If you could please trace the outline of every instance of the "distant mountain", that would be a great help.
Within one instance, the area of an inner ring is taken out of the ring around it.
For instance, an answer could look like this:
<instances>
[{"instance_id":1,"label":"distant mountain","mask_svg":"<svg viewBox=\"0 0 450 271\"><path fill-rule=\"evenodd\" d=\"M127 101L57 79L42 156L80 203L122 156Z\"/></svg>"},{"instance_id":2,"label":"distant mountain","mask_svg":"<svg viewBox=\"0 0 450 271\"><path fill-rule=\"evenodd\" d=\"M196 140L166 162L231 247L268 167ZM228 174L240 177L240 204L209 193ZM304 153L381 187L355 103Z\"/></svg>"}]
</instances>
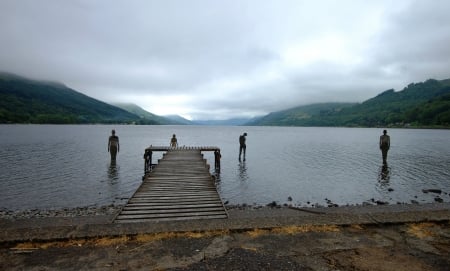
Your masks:
<instances>
[{"instance_id":1,"label":"distant mountain","mask_svg":"<svg viewBox=\"0 0 450 271\"><path fill-rule=\"evenodd\" d=\"M63 84L55 82L42 81L38 81L7 73L0 73L0 123L52 123L56 124L87 123L135 123L141 121L139 117L124 110L92 98L67 87Z\"/></svg>"},{"instance_id":2,"label":"distant mountain","mask_svg":"<svg viewBox=\"0 0 450 271\"><path fill-rule=\"evenodd\" d=\"M183 124L183 123L164 117L153 114L134 104L128 103L113 103L113 105L123 109L133 114L138 116L143 120L145 120L149 122L152 122L164 125L178 125Z\"/></svg>"},{"instance_id":3,"label":"distant mountain","mask_svg":"<svg viewBox=\"0 0 450 271\"><path fill-rule=\"evenodd\" d=\"M192 122L195 124L202 125L221 126L237 126L244 125L252 120L253 119L247 118L231 118L233 119L219 120L196 120Z\"/></svg>"},{"instance_id":4,"label":"distant mountain","mask_svg":"<svg viewBox=\"0 0 450 271\"><path fill-rule=\"evenodd\" d=\"M191 121L178 115L165 115L167 116L163 116L166 118L176 122L179 124L189 125L193 125L194 123Z\"/></svg>"},{"instance_id":5,"label":"distant mountain","mask_svg":"<svg viewBox=\"0 0 450 271\"><path fill-rule=\"evenodd\" d=\"M318 116L324 116L333 114L340 111L344 108L353 106L357 103L319 103L317 104L313 104L301 106L285 110L270 113L267 115L253 120L246 123L246 125L276 126L302 126L301 123L308 123L312 119Z\"/></svg>"},{"instance_id":6,"label":"distant mountain","mask_svg":"<svg viewBox=\"0 0 450 271\"><path fill-rule=\"evenodd\" d=\"M260 119L248 124L255 125L305 126L335 126L358 127L377 127L382 126L386 127L393 126L402 127L406 126L419 127L450 127L450 103L449 99L450 91L450 80L437 80L431 79L424 82L410 84L401 91L396 92L392 89L383 92L375 97L368 100L360 104L319 104L304 106L282 111L272 113Z\"/></svg>"}]
</instances>

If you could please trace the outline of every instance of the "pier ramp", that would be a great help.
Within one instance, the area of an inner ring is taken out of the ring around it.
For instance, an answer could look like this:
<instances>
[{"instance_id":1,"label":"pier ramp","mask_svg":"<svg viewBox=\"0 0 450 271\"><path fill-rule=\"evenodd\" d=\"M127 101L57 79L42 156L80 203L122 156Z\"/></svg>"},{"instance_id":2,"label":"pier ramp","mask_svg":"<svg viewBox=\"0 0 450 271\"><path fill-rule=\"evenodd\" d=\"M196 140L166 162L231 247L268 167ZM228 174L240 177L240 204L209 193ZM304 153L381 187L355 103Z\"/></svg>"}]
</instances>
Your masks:
<instances>
[{"instance_id":1,"label":"pier ramp","mask_svg":"<svg viewBox=\"0 0 450 271\"><path fill-rule=\"evenodd\" d=\"M148 221L184 220L191 219L219 219L227 218L227 213L225 208L216 188L214 179L209 170L210 168L203 156L202 151L216 151L219 149L209 147L205 148L199 147L180 148L158 147L151 147L146 149L146 172L141 185L137 190L114 220L115 223L143 222ZM148 166L148 157L154 151L166 151L162 158L156 164Z\"/></svg>"}]
</instances>

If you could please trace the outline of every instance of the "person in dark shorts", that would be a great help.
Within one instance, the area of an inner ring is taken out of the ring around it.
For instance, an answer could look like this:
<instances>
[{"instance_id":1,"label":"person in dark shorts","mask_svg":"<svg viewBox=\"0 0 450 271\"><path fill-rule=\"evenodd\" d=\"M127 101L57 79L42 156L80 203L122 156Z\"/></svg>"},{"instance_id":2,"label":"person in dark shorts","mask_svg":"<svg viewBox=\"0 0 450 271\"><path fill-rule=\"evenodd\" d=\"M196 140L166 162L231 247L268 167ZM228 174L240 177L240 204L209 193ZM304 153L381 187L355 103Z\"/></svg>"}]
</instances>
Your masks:
<instances>
[{"instance_id":1,"label":"person in dark shorts","mask_svg":"<svg viewBox=\"0 0 450 271\"><path fill-rule=\"evenodd\" d=\"M110 137L109 136L108 147L108 152L109 152L111 156L111 160L114 161L116 160L117 153L119 152L119 137L115 135L115 130L112 130L112 133Z\"/></svg>"},{"instance_id":2,"label":"person in dark shorts","mask_svg":"<svg viewBox=\"0 0 450 271\"><path fill-rule=\"evenodd\" d=\"M243 152L243 159L245 162L246 158L246 139L247 133L242 133L244 134L239 137L240 150L239 148L239 161L241 161L241 155Z\"/></svg>"}]
</instances>

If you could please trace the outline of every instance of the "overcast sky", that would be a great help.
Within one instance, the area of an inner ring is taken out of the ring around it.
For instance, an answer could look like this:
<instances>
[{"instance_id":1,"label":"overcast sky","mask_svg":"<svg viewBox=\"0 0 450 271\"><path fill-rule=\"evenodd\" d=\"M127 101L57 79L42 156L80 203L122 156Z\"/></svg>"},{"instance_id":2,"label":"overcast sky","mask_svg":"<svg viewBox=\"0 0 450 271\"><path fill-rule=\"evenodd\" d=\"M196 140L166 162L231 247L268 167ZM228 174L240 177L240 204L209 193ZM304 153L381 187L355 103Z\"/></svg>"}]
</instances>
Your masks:
<instances>
[{"instance_id":1,"label":"overcast sky","mask_svg":"<svg viewBox=\"0 0 450 271\"><path fill-rule=\"evenodd\" d=\"M225 119L233 117L250 117L305 104L320 102L361 102L391 88L400 90L409 83L423 81L430 78L441 79L450 78L450 1L442 0L395 0L340 1L228 0L217 1L207 0L118 1L100 0L70 1L52 0L0 0L0 71L6 71L33 78L59 81L78 91L102 101L135 103L150 112L161 115L178 114L191 119Z\"/></svg>"}]
</instances>

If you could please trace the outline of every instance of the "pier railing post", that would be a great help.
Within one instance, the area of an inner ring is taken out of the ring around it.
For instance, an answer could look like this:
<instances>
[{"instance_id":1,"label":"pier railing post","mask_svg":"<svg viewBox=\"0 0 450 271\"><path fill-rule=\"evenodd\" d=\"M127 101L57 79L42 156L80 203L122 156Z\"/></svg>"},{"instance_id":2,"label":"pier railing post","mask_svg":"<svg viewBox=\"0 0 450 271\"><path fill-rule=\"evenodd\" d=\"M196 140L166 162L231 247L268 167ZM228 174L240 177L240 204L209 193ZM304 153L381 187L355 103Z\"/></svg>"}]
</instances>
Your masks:
<instances>
[{"instance_id":1,"label":"pier railing post","mask_svg":"<svg viewBox=\"0 0 450 271\"><path fill-rule=\"evenodd\" d=\"M221 157L220 150L216 149L214 152L215 162L215 170L218 172L220 172L220 161Z\"/></svg>"}]
</instances>

